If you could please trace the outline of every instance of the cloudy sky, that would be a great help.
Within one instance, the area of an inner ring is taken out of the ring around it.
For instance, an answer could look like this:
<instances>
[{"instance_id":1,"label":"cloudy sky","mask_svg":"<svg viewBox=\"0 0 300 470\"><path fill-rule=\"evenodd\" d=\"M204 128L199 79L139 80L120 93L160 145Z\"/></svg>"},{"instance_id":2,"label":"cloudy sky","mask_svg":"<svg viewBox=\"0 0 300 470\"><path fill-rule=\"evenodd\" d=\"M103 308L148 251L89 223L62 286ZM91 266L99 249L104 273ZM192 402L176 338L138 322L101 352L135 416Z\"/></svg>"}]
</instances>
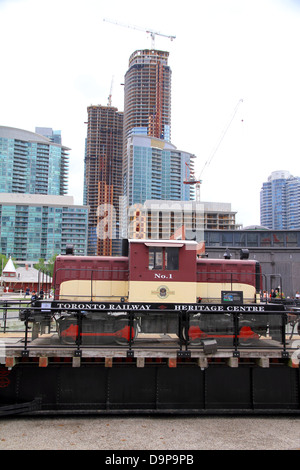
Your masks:
<instances>
[{"instance_id":1,"label":"cloudy sky","mask_svg":"<svg viewBox=\"0 0 300 470\"><path fill-rule=\"evenodd\" d=\"M84 145L86 134L87 106L100 104L106 106L112 83L112 105L123 111L124 107L123 84L129 57L136 49L151 48L151 39L146 32L113 24L102 20L110 19L120 23L176 36L175 41L156 35L155 48L170 51L169 64L172 70L172 142L177 148L196 154L196 173L201 174L201 201L229 202L237 215L237 221L245 226L260 223L259 195L262 184L274 170L286 170L295 176L300 176L299 160L300 148L300 0L150 0L0 0L0 32L1 55L0 90L0 125L9 126L34 131L36 126L53 128L62 132L63 144L70 148L69 194L73 195L76 203L82 204L84 156Z\"/></svg>"}]
</instances>

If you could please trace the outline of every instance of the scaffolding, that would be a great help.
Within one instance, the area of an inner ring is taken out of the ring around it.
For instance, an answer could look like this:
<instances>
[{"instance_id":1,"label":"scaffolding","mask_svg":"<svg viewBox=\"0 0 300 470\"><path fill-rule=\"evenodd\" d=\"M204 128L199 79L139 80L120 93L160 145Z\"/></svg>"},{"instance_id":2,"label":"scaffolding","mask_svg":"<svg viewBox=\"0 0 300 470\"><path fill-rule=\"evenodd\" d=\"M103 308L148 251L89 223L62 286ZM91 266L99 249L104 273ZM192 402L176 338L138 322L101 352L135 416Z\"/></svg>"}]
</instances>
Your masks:
<instances>
[{"instance_id":1,"label":"scaffolding","mask_svg":"<svg viewBox=\"0 0 300 470\"><path fill-rule=\"evenodd\" d=\"M122 194L122 177L121 170L122 166L123 120L123 113L118 111L115 107L98 105L88 107L88 121L85 162L85 204L89 205L90 209L89 216L89 232L88 255L110 255L119 254L119 240L116 240L118 234L114 234L116 238L111 238L112 230L112 226L107 227L107 233L96 231L103 220L103 210L99 211L99 208L103 209L106 205L115 211L115 217L119 218L119 198Z\"/></svg>"}]
</instances>

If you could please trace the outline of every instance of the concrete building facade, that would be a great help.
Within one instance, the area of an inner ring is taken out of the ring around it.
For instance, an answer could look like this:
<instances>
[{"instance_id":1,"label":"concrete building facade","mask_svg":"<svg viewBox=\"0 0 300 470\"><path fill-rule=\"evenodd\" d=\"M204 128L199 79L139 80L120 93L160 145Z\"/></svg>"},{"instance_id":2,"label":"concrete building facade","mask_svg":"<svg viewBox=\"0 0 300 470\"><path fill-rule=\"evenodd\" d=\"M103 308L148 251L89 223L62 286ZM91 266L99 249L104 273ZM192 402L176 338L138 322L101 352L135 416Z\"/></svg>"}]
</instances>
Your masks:
<instances>
[{"instance_id":1,"label":"concrete building facade","mask_svg":"<svg viewBox=\"0 0 300 470\"><path fill-rule=\"evenodd\" d=\"M168 240L174 237L179 237L183 239L195 240L200 243L204 241L204 231L212 228L223 231L235 229L235 213L231 209L231 205L227 203L212 203L192 201L156 200L148 200L143 204L135 204L130 209L128 231L128 238L161 239Z\"/></svg>"}]
</instances>

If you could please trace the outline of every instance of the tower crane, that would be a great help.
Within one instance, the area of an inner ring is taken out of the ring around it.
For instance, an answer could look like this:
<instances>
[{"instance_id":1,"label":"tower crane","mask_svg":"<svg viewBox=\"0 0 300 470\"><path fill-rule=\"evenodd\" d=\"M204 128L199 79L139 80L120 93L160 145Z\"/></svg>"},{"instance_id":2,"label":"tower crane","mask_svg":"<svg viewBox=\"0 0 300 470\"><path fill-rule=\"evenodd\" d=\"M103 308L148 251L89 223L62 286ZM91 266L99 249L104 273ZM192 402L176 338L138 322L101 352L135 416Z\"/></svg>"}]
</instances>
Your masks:
<instances>
[{"instance_id":1,"label":"tower crane","mask_svg":"<svg viewBox=\"0 0 300 470\"><path fill-rule=\"evenodd\" d=\"M111 107L112 105L112 93L113 85L114 77L112 77L111 84L110 93L108 97L108 105L106 106Z\"/></svg>"},{"instance_id":2,"label":"tower crane","mask_svg":"<svg viewBox=\"0 0 300 470\"><path fill-rule=\"evenodd\" d=\"M122 23L117 22L117 21L105 18L102 20L105 21L124 27L134 29L136 30L145 32L151 36L151 48L155 50L155 38L157 35L162 36L168 38L172 41L177 37L173 35L169 35L165 34L149 29L142 28L134 25L129 25Z\"/></svg>"},{"instance_id":3,"label":"tower crane","mask_svg":"<svg viewBox=\"0 0 300 470\"><path fill-rule=\"evenodd\" d=\"M205 169L211 162L216 153L220 146L230 126L233 121L238 109L240 105L243 101L241 98L238 102L230 119L220 136L216 146L205 163L199 175L199 177L195 177L193 172L191 170L190 166L186 163L187 170L186 173L186 178L183 184L195 185L196 189L196 201L200 203L200 187L202 182L201 177ZM187 171L189 171L189 176L187 176Z\"/></svg>"}]
</instances>

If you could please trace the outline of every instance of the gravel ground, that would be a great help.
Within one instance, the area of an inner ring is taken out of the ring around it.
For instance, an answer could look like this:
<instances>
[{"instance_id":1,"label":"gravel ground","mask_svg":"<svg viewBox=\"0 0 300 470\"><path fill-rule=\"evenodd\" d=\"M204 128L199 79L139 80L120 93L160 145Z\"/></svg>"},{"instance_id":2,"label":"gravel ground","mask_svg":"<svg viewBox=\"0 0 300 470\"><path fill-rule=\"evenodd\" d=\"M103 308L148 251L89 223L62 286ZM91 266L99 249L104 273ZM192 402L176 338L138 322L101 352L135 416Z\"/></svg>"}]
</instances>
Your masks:
<instances>
[{"instance_id":1,"label":"gravel ground","mask_svg":"<svg viewBox=\"0 0 300 470\"><path fill-rule=\"evenodd\" d=\"M295 416L287 417L191 417L157 417L141 416L135 417L89 416L69 416L67 417L23 417L5 418L0 420L0 450L101 450L108 451L153 450L168 451L189 450L193 451L200 450L300 450L300 417Z\"/></svg>"}]
</instances>

